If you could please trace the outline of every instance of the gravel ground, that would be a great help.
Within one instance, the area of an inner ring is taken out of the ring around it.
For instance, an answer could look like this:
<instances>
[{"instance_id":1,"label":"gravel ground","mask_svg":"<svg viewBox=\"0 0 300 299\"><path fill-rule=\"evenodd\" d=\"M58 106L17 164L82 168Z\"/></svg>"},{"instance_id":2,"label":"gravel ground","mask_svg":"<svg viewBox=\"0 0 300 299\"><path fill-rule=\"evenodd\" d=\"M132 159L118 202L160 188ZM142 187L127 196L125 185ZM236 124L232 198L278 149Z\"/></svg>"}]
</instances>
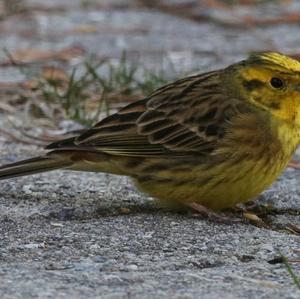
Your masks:
<instances>
[{"instance_id":1,"label":"gravel ground","mask_svg":"<svg viewBox=\"0 0 300 299\"><path fill-rule=\"evenodd\" d=\"M269 262L279 257L280 253L288 257L295 272L299 277L300 269L299 257L300 251L299 235L286 229L287 224L300 225L300 172L288 168L279 180L259 198L258 205L271 204L277 211L268 215L269 227L257 227L246 221L235 224L221 224L210 222L196 215L163 210L157 207L152 199L138 192L127 178L109 175L60 171L0 182L0 298L10 299L15 298L173 298L180 299L203 298L264 298L285 299L300 298L300 294L283 264ZM129 51L131 59L143 56L143 63L155 67L160 65L162 54L167 52L177 68L184 72L196 68L207 70L230 63L242 57L251 50L260 50L274 48L294 54L300 49L299 36L299 24L278 24L273 26L233 28L209 21L197 22L151 9L141 8L130 1L102 1L103 8L92 9L97 1L85 1L92 6L83 11L79 1L28 1L23 2L32 10L37 9L27 20L13 16L4 20L0 31L1 45L12 51L21 48L34 47L55 50L79 43L85 47L87 52L116 58L124 48ZM17 144L0 135L0 164L14 161L41 153L42 149L32 145ZM23 81L23 75L13 67L0 67L0 82ZM84 24L95 25L99 31L88 34L78 33L65 36L74 26ZM299 3L290 0L291 10L298 11ZM7 116L0 114L0 128ZM265 6L264 11L274 11L274 6ZM103 7L112 4L116 6L107 11ZM63 4L61 11L54 11ZM235 13L244 14L245 9ZM35 30L35 36L28 34Z\"/></svg>"},{"instance_id":2,"label":"gravel ground","mask_svg":"<svg viewBox=\"0 0 300 299\"><path fill-rule=\"evenodd\" d=\"M59 171L1 182L0 205L0 275L1 279L0 298L82 298L87 296L94 298L299 298L300 292L296 290L291 278L282 264L273 264L267 263L278 257L280 252L292 260L299 259L299 236L278 228L289 223L299 225L300 188L298 182L300 178L300 172L288 169L275 185L261 196L258 204L271 203L281 212L277 215L269 216L269 220L272 224L272 228L259 228L246 221L238 224L219 224L208 221L196 215L162 210L154 205L154 201L137 192L128 179L109 175ZM3 156L9 157L3 163L40 152L38 148L31 146L20 146L2 139L0 150ZM292 263L293 267L300 270L299 263Z\"/></svg>"}]
</instances>

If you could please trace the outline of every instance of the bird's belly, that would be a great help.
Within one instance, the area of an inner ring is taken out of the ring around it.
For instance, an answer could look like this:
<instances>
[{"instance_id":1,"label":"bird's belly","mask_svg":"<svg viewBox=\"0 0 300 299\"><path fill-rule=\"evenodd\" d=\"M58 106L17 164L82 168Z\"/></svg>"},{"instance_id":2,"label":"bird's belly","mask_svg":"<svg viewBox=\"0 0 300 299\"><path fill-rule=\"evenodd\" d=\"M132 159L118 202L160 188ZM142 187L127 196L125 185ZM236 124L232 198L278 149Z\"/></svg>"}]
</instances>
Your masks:
<instances>
[{"instance_id":1,"label":"bird's belly","mask_svg":"<svg viewBox=\"0 0 300 299\"><path fill-rule=\"evenodd\" d=\"M288 160L278 163L274 163L274 167L263 160L256 161L252 160L243 161L237 166L232 167L232 163L223 163L219 166L214 164L214 167L203 169L201 165L192 167L188 175L183 175L183 179L179 179L180 173L175 176L173 171L169 171L169 175L159 176L159 172L154 176L143 179L137 179L137 185L143 191L161 200L164 205L173 206L179 203L192 202L196 202L214 210L218 210L231 207L236 204L245 202L250 200L257 196L273 182L283 170Z\"/></svg>"}]
</instances>

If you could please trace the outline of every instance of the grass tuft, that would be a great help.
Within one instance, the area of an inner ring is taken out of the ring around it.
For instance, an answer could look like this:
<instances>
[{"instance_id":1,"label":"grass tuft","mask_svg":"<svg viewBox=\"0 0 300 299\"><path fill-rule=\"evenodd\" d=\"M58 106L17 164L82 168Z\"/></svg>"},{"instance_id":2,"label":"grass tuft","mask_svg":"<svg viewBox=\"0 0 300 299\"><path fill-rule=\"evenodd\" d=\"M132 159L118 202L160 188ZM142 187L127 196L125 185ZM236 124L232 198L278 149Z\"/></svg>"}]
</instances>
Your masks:
<instances>
[{"instance_id":1,"label":"grass tuft","mask_svg":"<svg viewBox=\"0 0 300 299\"><path fill-rule=\"evenodd\" d=\"M281 257L287 271L291 277L294 283L299 290L300 290L300 281L299 279L294 272L294 271L291 266L288 260L285 256L281 254Z\"/></svg>"},{"instance_id":2,"label":"grass tuft","mask_svg":"<svg viewBox=\"0 0 300 299\"><path fill-rule=\"evenodd\" d=\"M70 74L67 74L61 69L54 68L49 75L49 67L34 80L30 74L24 71L24 66L19 65L20 70L28 79L30 89L35 91L34 96L39 98L34 104L41 103L48 105L52 109L60 110L64 118L68 118L86 126L90 126L96 122L103 113L108 114L111 108L116 108L130 102L148 95L154 90L165 84L170 80L175 78L175 71L171 72L173 78L167 75L166 71L162 69L155 71L146 69L138 65L134 65L128 62L125 51L116 63L105 61L96 62L91 59L87 59L78 66L73 68ZM34 115L37 116L37 111L40 110L40 117L47 117L56 113L42 113L41 106L34 108ZM18 64L7 54L14 65Z\"/></svg>"}]
</instances>

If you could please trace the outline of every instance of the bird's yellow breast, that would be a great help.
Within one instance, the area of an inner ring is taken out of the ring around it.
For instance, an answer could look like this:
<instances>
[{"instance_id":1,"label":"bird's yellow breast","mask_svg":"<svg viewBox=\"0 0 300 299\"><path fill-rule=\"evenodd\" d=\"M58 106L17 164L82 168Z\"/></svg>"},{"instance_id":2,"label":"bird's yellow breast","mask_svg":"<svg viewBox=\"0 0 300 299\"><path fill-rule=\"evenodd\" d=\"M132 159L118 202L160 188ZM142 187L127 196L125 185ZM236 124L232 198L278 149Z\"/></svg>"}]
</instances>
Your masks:
<instances>
[{"instance_id":1,"label":"bird's yellow breast","mask_svg":"<svg viewBox=\"0 0 300 299\"><path fill-rule=\"evenodd\" d=\"M236 204L245 202L251 200L273 183L287 165L298 143L300 131L287 123L265 123L256 118L249 117L245 123L245 119L238 119L232 125L232 134L229 133L210 160L206 160L204 163L196 160L184 163L186 169L178 169L170 167L168 170L157 171L155 176L150 179L142 180L137 180L137 185L144 191L162 200L164 204L173 205L177 203L192 202L196 202L209 208L216 210L232 207Z\"/></svg>"}]
</instances>

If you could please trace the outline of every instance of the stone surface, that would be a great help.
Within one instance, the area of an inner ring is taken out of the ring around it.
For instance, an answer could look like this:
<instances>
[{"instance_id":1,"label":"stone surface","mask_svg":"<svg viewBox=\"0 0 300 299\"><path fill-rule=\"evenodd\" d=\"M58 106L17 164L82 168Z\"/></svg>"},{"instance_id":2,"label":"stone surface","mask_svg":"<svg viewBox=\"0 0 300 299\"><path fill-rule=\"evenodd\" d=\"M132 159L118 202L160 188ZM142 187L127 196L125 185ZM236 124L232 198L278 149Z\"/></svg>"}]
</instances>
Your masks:
<instances>
[{"instance_id":1,"label":"stone surface","mask_svg":"<svg viewBox=\"0 0 300 299\"><path fill-rule=\"evenodd\" d=\"M135 189L128 179L110 175L59 171L1 182L0 203L0 275L1 279L0 294L1 298L82 298L86 296L96 298L200 298L292 298L299 298L300 295L283 265L267 263L282 254L292 260L299 259L299 236L271 228L258 228L245 221L238 224L221 224L210 222L196 215L163 210L155 206L152 200L141 194ZM272 222L284 225L290 223L298 226L300 222L299 212L300 172L288 169L280 179L260 197L260 204L270 202L281 210L281 214L272 216ZM32 146L22 146L2 141L0 150L8 159L2 161L19 159L19 155L28 156L40 150ZM286 209L298 210L298 216L291 216ZM292 264L298 274L299 263Z\"/></svg>"}]
</instances>

